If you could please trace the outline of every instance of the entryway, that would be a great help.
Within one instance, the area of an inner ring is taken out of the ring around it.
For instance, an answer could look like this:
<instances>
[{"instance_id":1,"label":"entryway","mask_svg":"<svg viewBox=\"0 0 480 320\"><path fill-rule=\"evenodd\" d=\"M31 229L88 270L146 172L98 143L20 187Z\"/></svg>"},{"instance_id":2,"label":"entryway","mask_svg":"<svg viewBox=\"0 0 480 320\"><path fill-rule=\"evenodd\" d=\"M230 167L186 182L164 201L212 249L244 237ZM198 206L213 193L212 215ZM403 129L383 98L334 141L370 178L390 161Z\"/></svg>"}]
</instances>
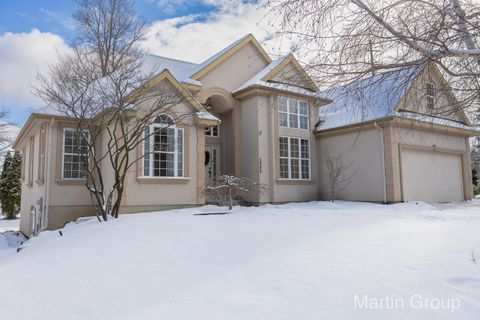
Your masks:
<instances>
[{"instance_id":1,"label":"entryway","mask_svg":"<svg viewBox=\"0 0 480 320\"><path fill-rule=\"evenodd\" d=\"M220 163L220 147L217 145L205 145L205 149L206 183L207 185L211 185L215 182L219 175Z\"/></svg>"}]
</instances>

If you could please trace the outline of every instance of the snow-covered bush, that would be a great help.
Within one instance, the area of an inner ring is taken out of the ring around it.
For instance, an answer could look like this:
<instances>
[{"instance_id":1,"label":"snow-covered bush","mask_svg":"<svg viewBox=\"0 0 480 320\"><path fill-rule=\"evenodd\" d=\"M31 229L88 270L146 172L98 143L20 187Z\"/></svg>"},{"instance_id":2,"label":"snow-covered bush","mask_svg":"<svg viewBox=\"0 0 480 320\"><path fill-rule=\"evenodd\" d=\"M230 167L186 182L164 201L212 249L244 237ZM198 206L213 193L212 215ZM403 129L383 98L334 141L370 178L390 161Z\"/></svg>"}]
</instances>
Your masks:
<instances>
[{"instance_id":1,"label":"snow-covered bush","mask_svg":"<svg viewBox=\"0 0 480 320\"><path fill-rule=\"evenodd\" d=\"M245 198L249 194L260 194L265 193L267 189L266 185L255 182L247 178L241 178L229 175L222 175L215 180L211 185L206 187L205 192L208 198L219 202L222 204L228 204L230 210L232 210L233 204L233 197L238 197Z\"/></svg>"}]
</instances>

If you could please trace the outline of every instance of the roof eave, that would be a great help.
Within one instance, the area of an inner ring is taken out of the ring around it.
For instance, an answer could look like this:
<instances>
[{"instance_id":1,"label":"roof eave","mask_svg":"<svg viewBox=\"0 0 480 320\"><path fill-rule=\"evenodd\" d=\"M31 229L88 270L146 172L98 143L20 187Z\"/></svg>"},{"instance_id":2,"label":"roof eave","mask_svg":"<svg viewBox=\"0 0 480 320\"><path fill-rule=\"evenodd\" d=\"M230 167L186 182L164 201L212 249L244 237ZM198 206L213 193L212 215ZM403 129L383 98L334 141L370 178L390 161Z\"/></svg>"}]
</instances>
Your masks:
<instances>
[{"instance_id":1,"label":"roof eave","mask_svg":"<svg viewBox=\"0 0 480 320\"><path fill-rule=\"evenodd\" d=\"M240 99L255 93L261 92L268 93L274 92L281 93L286 93L290 95L305 97L309 99L312 99L322 104L328 104L334 101L333 100L326 98L315 96L313 91L311 95L278 88L274 88L257 84L249 86L233 93L233 97Z\"/></svg>"},{"instance_id":2,"label":"roof eave","mask_svg":"<svg viewBox=\"0 0 480 320\"><path fill-rule=\"evenodd\" d=\"M470 129L462 128L451 126L444 124L439 124L420 120L416 119L410 119L402 117L396 116L387 116L383 117L361 122L344 125L323 130L314 130L314 135L319 136L332 133L332 132L339 131L347 129L360 129L376 123L378 124L383 123L390 123L394 122L398 124L403 124L407 125L411 127L412 124L416 125L417 128L421 128L437 130L450 130L464 136L472 137L476 136L480 136L480 131L478 131L473 127Z\"/></svg>"}]
</instances>

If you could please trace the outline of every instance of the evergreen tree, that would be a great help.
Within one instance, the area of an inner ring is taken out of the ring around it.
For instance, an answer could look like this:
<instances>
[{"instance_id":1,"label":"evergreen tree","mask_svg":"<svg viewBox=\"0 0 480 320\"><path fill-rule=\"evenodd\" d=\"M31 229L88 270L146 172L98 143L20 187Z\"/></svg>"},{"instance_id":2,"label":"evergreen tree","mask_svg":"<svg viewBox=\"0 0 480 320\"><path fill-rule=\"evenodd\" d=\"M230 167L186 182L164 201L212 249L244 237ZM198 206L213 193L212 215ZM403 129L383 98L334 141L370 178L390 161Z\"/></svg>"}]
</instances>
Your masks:
<instances>
[{"instance_id":1,"label":"evergreen tree","mask_svg":"<svg viewBox=\"0 0 480 320\"><path fill-rule=\"evenodd\" d=\"M3 214L9 219L14 219L19 211L20 210L21 188L21 155L17 150L13 155L10 152L5 155L4 161L0 178L0 202Z\"/></svg>"}]
</instances>

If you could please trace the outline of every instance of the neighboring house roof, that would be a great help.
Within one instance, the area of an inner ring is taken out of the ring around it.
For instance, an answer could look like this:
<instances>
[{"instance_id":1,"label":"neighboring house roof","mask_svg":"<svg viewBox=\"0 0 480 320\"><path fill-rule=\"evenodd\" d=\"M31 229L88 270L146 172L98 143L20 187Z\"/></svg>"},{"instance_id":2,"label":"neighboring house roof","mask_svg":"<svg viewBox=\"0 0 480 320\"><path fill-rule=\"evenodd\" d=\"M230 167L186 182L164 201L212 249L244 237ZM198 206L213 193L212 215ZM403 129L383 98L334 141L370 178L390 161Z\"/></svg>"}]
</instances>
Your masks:
<instances>
[{"instance_id":1,"label":"neighboring house roof","mask_svg":"<svg viewBox=\"0 0 480 320\"><path fill-rule=\"evenodd\" d=\"M410 112L396 110L399 103L404 98L416 79L421 75L427 64L402 68L387 72L377 74L371 77L354 81L346 85L334 88L323 93L323 94L334 101L330 104L319 109L319 120L315 130L318 132L391 117L399 117L407 119L428 122L452 127L473 129L468 124L464 124L456 121L444 119L432 116Z\"/></svg>"}]
</instances>

